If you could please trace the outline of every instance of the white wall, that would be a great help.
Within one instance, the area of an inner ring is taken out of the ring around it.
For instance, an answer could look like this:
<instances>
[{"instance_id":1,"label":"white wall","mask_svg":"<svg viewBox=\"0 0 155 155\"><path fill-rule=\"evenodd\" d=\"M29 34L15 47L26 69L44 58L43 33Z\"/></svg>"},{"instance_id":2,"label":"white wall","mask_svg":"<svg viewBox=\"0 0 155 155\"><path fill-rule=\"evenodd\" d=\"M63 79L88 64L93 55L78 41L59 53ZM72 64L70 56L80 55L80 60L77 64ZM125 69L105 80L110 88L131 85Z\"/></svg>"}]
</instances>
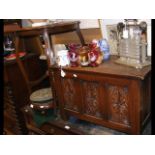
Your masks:
<instances>
[{"instance_id":1,"label":"white wall","mask_svg":"<svg viewBox=\"0 0 155 155\"><path fill-rule=\"evenodd\" d=\"M104 38L108 39L106 29L106 25L118 24L116 23L120 22L124 22L124 19L102 19L101 21L100 19L102 34L103 37L104 35ZM151 49L151 19L139 19L139 23L141 21L146 21L147 23L147 32L148 46L148 53L147 53L150 57L152 52Z\"/></svg>"},{"instance_id":2,"label":"white wall","mask_svg":"<svg viewBox=\"0 0 155 155\"><path fill-rule=\"evenodd\" d=\"M78 20L82 23L80 23L80 28L82 29L95 28L99 28L99 20L97 19L61 19L64 21L73 21ZM27 26L31 26L31 24L28 20L24 19L22 20L22 24L25 28ZM40 19L39 22L42 22Z\"/></svg>"},{"instance_id":3,"label":"white wall","mask_svg":"<svg viewBox=\"0 0 155 155\"><path fill-rule=\"evenodd\" d=\"M95 28L99 28L99 20L97 19L62 19L65 21L73 21L78 20L82 23L80 23L80 28L82 29Z\"/></svg>"}]
</instances>

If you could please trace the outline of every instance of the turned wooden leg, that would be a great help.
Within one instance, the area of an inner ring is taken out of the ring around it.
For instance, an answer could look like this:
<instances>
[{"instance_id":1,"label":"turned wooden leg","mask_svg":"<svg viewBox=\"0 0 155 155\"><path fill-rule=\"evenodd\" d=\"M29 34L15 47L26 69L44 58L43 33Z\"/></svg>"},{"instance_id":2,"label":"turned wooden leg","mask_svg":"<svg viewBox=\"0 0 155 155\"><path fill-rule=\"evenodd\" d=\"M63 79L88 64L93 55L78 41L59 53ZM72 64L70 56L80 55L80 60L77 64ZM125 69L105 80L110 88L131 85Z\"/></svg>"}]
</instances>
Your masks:
<instances>
[{"instance_id":1,"label":"turned wooden leg","mask_svg":"<svg viewBox=\"0 0 155 155\"><path fill-rule=\"evenodd\" d=\"M82 45L85 45L85 42L82 34L79 28L76 30L76 32L80 40Z\"/></svg>"}]
</instances>

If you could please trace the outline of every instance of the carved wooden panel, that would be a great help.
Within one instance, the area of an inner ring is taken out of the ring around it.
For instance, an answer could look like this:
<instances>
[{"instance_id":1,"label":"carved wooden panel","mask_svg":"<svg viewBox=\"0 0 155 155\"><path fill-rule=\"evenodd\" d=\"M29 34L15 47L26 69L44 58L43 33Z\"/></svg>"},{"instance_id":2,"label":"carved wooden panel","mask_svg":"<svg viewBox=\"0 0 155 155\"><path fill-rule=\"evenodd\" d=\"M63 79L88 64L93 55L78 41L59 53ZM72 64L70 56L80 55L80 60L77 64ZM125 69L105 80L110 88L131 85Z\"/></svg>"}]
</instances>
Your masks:
<instances>
[{"instance_id":1,"label":"carved wooden panel","mask_svg":"<svg viewBox=\"0 0 155 155\"><path fill-rule=\"evenodd\" d=\"M21 128L17 114L17 108L15 106L14 98L13 94L12 89L9 85L5 85L4 90L4 131L10 132L6 134L22 134Z\"/></svg>"},{"instance_id":2,"label":"carved wooden panel","mask_svg":"<svg viewBox=\"0 0 155 155\"><path fill-rule=\"evenodd\" d=\"M101 117L101 115L99 109L99 84L95 82L82 82L83 84L83 91L85 96L84 97L84 102L85 106L84 110L85 108L85 113L92 116Z\"/></svg>"},{"instance_id":3,"label":"carved wooden panel","mask_svg":"<svg viewBox=\"0 0 155 155\"><path fill-rule=\"evenodd\" d=\"M66 67L64 68L66 75L63 79L59 74L60 70L53 67L52 68L54 72L59 73L56 77L55 81L57 82L55 86L58 95L60 108L60 112L62 119L66 120L69 116L73 116L79 119L102 125L109 128L132 134L140 134L149 119L150 109L149 111L150 94L150 87L151 79L147 80L150 81L145 83L145 79L150 77L150 67L147 67L141 70L137 70L133 68L124 66L117 65L114 61L118 58L111 57L111 59L97 67L73 67L75 68ZM64 107L64 91L66 88L66 96L65 102L68 100L71 106L74 101L74 105L78 105L78 113L73 111L72 112L68 110ZM72 92L72 96L68 96L67 92ZM67 80L69 81L60 82L62 79ZM73 76L75 73L77 76ZM67 89L72 89L68 91ZM75 95L75 100L73 99ZM68 85L68 88L65 86Z\"/></svg>"},{"instance_id":4,"label":"carved wooden panel","mask_svg":"<svg viewBox=\"0 0 155 155\"><path fill-rule=\"evenodd\" d=\"M117 86L111 85L106 85L107 87L109 102L108 104L110 112L109 110L109 119L112 121L123 124L128 125L129 125L129 106L128 108L129 102L129 98L128 87Z\"/></svg>"},{"instance_id":5,"label":"carved wooden panel","mask_svg":"<svg viewBox=\"0 0 155 155\"><path fill-rule=\"evenodd\" d=\"M76 111L78 111L78 107L76 103L76 96L78 95L76 91L75 83L74 79L73 79L66 78L62 79L62 85L63 89L64 93L63 91L64 97L64 104L65 108Z\"/></svg>"}]
</instances>

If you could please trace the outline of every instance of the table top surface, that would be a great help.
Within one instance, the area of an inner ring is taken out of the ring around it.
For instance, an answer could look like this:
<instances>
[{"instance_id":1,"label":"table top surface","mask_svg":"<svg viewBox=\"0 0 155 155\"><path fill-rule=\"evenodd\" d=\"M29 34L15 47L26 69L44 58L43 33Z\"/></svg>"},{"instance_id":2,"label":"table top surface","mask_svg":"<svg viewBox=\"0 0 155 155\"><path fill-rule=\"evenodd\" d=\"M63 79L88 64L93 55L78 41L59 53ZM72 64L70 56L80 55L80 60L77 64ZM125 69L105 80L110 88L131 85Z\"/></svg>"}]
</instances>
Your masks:
<instances>
[{"instance_id":1,"label":"table top surface","mask_svg":"<svg viewBox=\"0 0 155 155\"><path fill-rule=\"evenodd\" d=\"M128 66L115 63L115 60L119 58L116 56L111 56L110 60L103 62L103 63L96 67L80 67L82 66L76 67L62 67L62 69L68 71L83 72L88 73L90 72L96 74L100 74L113 75L125 77L141 79L143 80L151 71L151 65L144 67L141 69L137 69L133 67ZM58 68L58 66L54 65L56 66L51 66L51 68Z\"/></svg>"},{"instance_id":2,"label":"table top surface","mask_svg":"<svg viewBox=\"0 0 155 155\"><path fill-rule=\"evenodd\" d=\"M5 29L5 26L4 29L4 33L9 33L18 32L19 33L32 31L37 30L48 29L48 28L52 29L56 27L60 27L67 26L75 25L80 23L80 21L61 21L63 22L54 23L42 26L29 27L21 28L17 29L16 31L14 30L9 30Z\"/></svg>"}]
</instances>

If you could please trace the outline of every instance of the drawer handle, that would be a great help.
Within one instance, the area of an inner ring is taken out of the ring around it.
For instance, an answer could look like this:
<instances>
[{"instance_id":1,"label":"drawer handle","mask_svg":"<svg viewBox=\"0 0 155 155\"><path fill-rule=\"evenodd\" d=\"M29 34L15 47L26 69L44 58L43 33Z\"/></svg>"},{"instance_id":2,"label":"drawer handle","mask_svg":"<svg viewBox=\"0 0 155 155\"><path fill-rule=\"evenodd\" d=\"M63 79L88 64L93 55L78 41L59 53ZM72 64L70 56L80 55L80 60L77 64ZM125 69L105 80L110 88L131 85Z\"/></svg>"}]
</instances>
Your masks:
<instances>
[{"instance_id":1,"label":"drawer handle","mask_svg":"<svg viewBox=\"0 0 155 155\"><path fill-rule=\"evenodd\" d=\"M77 78L77 74L73 74L73 77Z\"/></svg>"}]
</instances>

